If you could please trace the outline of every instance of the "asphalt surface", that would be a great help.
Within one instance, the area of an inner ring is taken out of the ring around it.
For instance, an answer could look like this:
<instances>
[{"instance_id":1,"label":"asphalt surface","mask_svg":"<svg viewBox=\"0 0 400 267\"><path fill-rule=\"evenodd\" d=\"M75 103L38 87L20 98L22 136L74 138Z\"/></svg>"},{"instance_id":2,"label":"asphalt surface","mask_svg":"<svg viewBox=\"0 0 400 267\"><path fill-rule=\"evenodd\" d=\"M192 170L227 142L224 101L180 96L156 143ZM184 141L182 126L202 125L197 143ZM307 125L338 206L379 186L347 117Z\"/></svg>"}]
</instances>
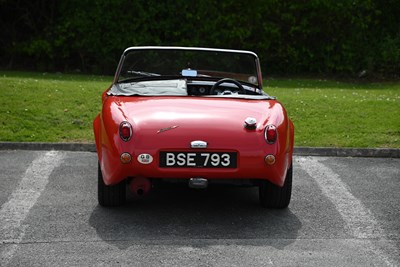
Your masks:
<instances>
[{"instance_id":1,"label":"asphalt surface","mask_svg":"<svg viewBox=\"0 0 400 267\"><path fill-rule=\"evenodd\" d=\"M7 266L400 266L400 158L379 158L295 156L292 202L287 210L265 210L258 205L258 193L256 188L217 187L198 191L184 187L165 186L157 189L145 199L135 200L129 196L127 206L116 208L103 208L97 205L97 163L96 154L91 152L31 150L2 150L0 156L0 266Z\"/></svg>"}]
</instances>

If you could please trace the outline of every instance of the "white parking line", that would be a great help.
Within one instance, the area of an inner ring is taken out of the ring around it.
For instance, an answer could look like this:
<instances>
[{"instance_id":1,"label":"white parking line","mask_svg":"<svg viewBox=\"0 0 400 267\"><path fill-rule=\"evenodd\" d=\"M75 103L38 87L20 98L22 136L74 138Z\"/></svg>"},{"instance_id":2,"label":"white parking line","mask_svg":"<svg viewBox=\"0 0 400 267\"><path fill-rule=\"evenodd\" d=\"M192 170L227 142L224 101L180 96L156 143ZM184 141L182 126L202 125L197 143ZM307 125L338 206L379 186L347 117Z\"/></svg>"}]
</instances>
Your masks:
<instances>
[{"instance_id":1,"label":"white parking line","mask_svg":"<svg viewBox=\"0 0 400 267\"><path fill-rule=\"evenodd\" d=\"M346 184L342 182L338 174L322 163L327 158L317 157L298 157L296 161L301 167L305 171L315 180L326 197L333 203L337 210L341 215L346 224L347 229L351 232L354 237L358 239L386 239L385 233L371 212L351 193ZM376 248L374 252L388 266L395 266L387 256L383 252Z\"/></svg>"},{"instance_id":2,"label":"white parking line","mask_svg":"<svg viewBox=\"0 0 400 267\"><path fill-rule=\"evenodd\" d=\"M64 156L63 152L53 151L49 151L49 152L39 155L28 167L18 187L14 190L9 199L0 209L0 242L11 245L5 247L1 254L1 263L7 265L12 258L18 246L25 234L26 225L21 225L28 215L31 208L33 207L48 183L48 179L52 171L59 166Z\"/></svg>"}]
</instances>

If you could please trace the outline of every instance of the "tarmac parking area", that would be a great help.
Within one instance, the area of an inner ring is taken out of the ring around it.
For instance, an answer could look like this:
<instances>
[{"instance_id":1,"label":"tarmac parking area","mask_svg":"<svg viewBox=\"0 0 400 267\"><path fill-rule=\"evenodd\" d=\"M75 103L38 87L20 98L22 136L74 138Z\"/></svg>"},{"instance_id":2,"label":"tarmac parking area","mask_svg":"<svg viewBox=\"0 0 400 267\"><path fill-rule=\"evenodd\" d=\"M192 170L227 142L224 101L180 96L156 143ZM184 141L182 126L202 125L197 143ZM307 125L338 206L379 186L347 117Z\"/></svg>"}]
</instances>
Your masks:
<instances>
[{"instance_id":1,"label":"tarmac parking area","mask_svg":"<svg viewBox=\"0 0 400 267\"><path fill-rule=\"evenodd\" d=\"M115 208L102 208L97 203L97 158L94 152L0 150L0 248L1 266L169 266L280 266L284 265L311 266L400 266L400 158L373 158L294 156L294 166L292 202L287 210L267 210L258 206L258 188L211 187L206 190L196 190L180 186L167 186L156 189L148 197L138 200L129 198L126 206Z\"/></svg>"}]
</instances>

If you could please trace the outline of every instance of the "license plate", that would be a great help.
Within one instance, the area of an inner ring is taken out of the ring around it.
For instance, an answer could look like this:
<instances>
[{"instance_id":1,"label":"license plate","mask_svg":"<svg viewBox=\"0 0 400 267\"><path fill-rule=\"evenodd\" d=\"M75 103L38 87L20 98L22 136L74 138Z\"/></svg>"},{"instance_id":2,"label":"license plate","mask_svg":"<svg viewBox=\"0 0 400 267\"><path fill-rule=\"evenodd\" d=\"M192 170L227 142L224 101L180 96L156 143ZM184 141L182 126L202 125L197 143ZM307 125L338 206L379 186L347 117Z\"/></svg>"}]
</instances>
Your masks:
<instances>
[{"instance_id":1,"label":"license plate","mask_svg":"<svg viewBox=\"0 0 400 267\"><path fill-rule=\"evenodd\" d=\"M237 168L237 152L160 152L160 167L183 168Z\"/></svg>"}]
</instances>

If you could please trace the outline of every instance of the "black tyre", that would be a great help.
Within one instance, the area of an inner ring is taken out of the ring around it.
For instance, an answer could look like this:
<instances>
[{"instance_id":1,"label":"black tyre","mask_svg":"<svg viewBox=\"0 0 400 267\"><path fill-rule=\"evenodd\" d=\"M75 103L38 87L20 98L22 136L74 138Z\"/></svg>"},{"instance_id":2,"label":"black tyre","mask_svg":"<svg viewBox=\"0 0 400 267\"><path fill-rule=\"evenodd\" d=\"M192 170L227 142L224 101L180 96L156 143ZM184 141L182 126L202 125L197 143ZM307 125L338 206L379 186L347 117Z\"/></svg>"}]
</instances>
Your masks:
<instances>
[{"instance_id":1,"label":"black tyre","mask_svg":"<svg viewBox=\"0 0 400 267\"><path fill-rule=\"evenodd\" d=\"M291 199L292 183L292 175L293 171L292 166L288 169L283 187L280 187L271 183L268 181L263 181L259 187L259 196L260 204L264 207L268 208L281 209L287 208L289 204Z\"/></svg>"},{"instance_id":2,"label":"black tyre","mask_svg":"<svg viewBox=\"0 0 400 267\"><path fill-rule=\"evenodd\" d=\"M124 180L118 184L109 186L107 186L104 182L101 170L100 165L98 165L98 201L101 206L107 207L120 206L124 204L126 200L126 181Z\"/></svg>"}]
</instances>

